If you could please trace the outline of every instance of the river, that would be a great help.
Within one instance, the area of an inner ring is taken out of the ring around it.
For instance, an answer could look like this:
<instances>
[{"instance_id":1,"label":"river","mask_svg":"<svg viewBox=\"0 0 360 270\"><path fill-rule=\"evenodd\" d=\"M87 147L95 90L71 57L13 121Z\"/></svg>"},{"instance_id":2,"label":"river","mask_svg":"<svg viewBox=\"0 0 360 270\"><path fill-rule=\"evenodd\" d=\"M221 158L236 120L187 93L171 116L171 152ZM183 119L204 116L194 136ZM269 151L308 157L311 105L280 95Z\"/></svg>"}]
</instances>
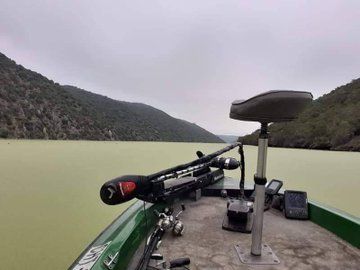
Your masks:
<instances>
[{"instance_id":1,"label":"river","mask_svg":"<svg viewBox=\"0 0 360 270\"><path fill-rule=\"evenodd\" d=\"M0 140L0 240L0 260L2 269L35 269L39 270L52 269L66 269L78 255L97 235L106 226L129 205L107 206L99 200L99 188L104 181L123 174L149 174L174 165L194 159L197 150L209 153L224 147L224 144L173 143L155 142L108 142L76 141ZM308 192L308 196L312 199L342 210L360 218L360 153L322 151L276 148L269 148L267 174L268 179L276 178L284 181L284 188L304 190ZM256 165L257 147L245 146L247 184L251 184ZM231 151L229 155L237 158L237 151ZM239 177L233 170L229 175Z\"/></svg>"}]
</instances>

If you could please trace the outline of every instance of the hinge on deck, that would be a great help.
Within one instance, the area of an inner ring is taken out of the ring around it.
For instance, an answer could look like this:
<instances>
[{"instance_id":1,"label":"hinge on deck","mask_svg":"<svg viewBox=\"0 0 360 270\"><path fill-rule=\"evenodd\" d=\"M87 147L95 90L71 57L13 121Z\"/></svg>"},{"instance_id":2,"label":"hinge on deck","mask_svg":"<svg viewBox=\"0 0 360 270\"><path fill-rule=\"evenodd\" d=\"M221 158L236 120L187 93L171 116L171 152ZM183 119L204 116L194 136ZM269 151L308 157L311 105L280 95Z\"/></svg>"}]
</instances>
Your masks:
<instances>
[{"instance_id":1,"label":"hinge on deck","mask_svg":"<svg viewBox=\"0 0 360 270\"><path fill-rule=\"evenodd\" d=\"M107 269L112 270L117 262L118 260L118 258L119 252L116 252L115 255L108 255L107 259L103 260L105 261L103 262Z\"/></svg>"}]
</instances>

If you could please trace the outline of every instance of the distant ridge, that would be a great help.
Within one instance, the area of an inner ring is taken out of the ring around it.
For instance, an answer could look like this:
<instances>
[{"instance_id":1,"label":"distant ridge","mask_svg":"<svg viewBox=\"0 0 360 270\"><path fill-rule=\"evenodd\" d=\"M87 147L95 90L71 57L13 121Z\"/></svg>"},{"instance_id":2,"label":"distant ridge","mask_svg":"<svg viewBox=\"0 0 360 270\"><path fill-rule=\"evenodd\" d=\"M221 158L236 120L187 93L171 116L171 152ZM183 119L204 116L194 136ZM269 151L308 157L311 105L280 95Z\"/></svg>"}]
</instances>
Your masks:
<instances>
[{"instance_id":1,"label":"distant ridge","mask_svg":"<svg viewBox=\"0 0 360 270\"><path fill-rule=\"evenodd\" d=\"M345 85L341 86L317 99L313 101L297 120L287 123L280 123L272 124L269 128L270 135L269 146L303 148L331 150L360 151L360 79L356 79ZM257 136L259 129L252 134L248 135L241 138L244 144L257 145Z\"/></svg>"},{"instance_id":2,"label":"distant ridge","mask_svg":"<svg viewBox=\"0 0 360 270\"><path fill-rule=\"evenodd\" d=\"M237 141L238 140L238 136L234 135L217 135L218 137L227 143L233 143Z\"/></svg>"},{"instance_id":3,"label":"distant ridge","mask_svg":"<svg viewBox=\"0 0 360 270\"><path fill-rule=\"evenodd\" d=\"M96 140L168 141L187 142L207 142L216 143L223 142L220 138L193 123L174 118L162 111L145 104L118 101L71 86L62 86L33 71L26 69L0 53L0 138L47 139Z\"/></svg>"}]
</instances>

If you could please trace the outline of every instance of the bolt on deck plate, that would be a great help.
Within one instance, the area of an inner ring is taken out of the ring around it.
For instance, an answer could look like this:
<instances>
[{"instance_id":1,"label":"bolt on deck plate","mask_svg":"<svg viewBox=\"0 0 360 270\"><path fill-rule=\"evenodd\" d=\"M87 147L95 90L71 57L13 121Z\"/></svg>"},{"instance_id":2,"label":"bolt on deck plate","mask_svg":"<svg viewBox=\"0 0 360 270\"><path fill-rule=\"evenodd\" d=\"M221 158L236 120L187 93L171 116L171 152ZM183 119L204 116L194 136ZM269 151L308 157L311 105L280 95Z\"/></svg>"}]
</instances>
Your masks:
<instances>
[{"instance_id":1,"label":"bolt on deck plate","mask_svg":"<svg viewBox=\"0 0 360 270\"><path fill-rule=\"evenodd\" d=\"M239 245L235 245L235 248L241 262L245 264L258 265L276 265L280 263L280 261L273 251L272 250L267 244L263 244L262 247L261 256L256 256L251 254L249 249L242 247Z\"/></svg>"}]
</instances>

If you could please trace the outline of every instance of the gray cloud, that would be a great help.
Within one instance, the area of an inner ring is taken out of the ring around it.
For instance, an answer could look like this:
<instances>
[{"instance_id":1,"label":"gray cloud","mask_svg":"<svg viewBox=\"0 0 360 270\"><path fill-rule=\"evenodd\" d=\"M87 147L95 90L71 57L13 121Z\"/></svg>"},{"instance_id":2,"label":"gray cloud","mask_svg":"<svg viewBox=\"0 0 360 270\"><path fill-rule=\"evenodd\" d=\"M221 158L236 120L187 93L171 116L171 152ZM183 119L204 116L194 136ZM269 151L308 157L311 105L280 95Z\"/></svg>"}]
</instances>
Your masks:
<instances>
[{"instance_id":1,"label":"gray cloud","mask_svg":"<svg viewBox=\"0 0 360 270\"><path fill-rule=\"evenodd\" d=\"M2 0L0 12L0 50L19 63L63 84L72 84L116 99L143 102L164 110L174 116L194 122L211 131L220 134L244 134L256 128L257 124L233 121L228 118L229 105L233 99L246 98L270 89L291 89L312 91L316 97L359 76L360 64L360 1L299 1L295 2L189 1L47 1L34 0L30 1Z\"/></svg>"}]
</instances>

